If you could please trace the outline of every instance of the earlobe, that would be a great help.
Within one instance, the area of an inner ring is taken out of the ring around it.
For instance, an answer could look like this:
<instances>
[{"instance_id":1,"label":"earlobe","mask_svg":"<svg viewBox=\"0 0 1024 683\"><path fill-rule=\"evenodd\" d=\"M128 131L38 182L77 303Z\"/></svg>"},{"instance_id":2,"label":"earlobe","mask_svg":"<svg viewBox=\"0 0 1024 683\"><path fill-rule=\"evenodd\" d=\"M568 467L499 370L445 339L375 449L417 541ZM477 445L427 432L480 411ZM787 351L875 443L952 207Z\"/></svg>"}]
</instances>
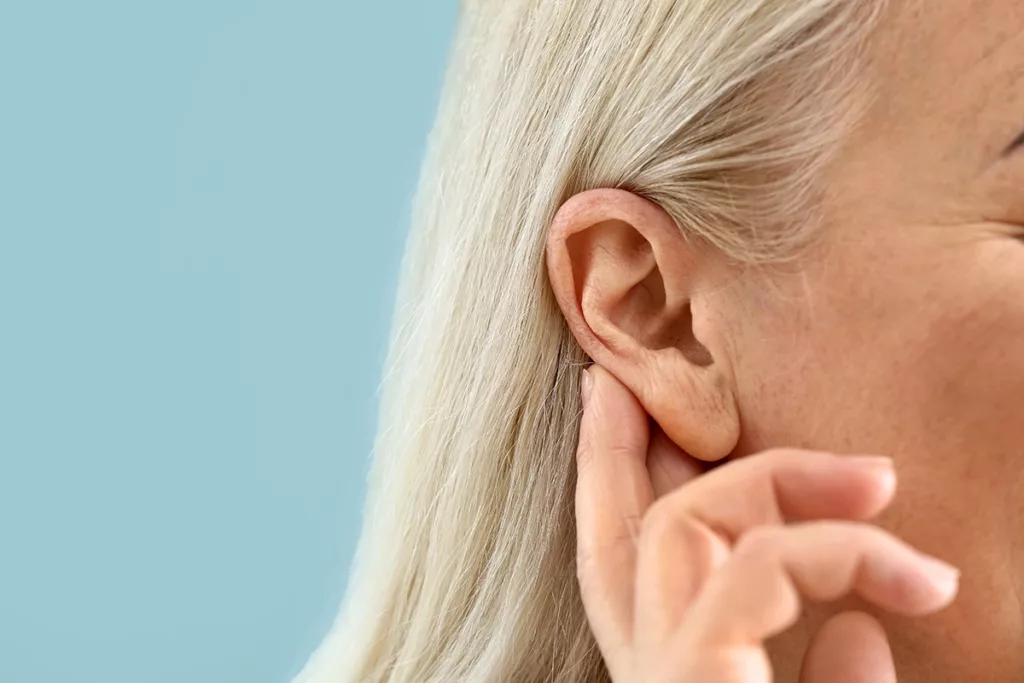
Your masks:
<instances>
[{"instance_id":1,"label":"earlobe","mask_svg":"<svg viewBox=\"0 0 1024 683\"><path fill-rule=\"evenodd\" d=\"M721 337L708 328L707 306L700 306L713 274L712 256L687 239L674 221L658 204L623 190L599 189L575 195L562 206L550 227L547 244L547 261L550 284L568 325L584 351L628 386L669 438L693 456L706 461L720 460L731 453L739 439L739 422L730 367ZM699 325L705 338L699 338L695 332Z\"/></svg>"}]
</instances>

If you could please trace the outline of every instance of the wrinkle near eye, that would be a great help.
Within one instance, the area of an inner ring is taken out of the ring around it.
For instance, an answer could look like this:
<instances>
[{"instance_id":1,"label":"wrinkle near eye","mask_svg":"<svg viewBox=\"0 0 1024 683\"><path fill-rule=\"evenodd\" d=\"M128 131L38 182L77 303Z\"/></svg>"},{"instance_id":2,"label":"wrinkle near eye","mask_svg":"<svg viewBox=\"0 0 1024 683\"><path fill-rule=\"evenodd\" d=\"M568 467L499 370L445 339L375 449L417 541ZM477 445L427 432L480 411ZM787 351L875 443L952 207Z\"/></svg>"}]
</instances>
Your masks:
<instances>
[{"instance_id":1,"label":"wrinkle near eye","mask_svg":"<svg viewBox=\"0 0 1024 683\"><path fill-rule=\"evenodd\" d=\"M1010 156L1016 152L1024 152L1024 130L1017 137L1002 153L1002 157L1006 157Z\"/></svg>"}]
</instances>

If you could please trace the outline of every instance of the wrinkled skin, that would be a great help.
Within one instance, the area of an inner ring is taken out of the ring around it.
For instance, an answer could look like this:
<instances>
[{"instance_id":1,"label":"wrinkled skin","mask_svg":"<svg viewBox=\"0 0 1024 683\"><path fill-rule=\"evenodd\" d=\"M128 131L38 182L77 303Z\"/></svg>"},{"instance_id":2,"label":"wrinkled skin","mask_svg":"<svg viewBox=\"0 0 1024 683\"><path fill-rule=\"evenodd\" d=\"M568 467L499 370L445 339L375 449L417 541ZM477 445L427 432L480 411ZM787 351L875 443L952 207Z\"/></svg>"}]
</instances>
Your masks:
<instances>
[{"instance_id":1,"label":"wrinkled skin","mask_svg":"<svg viewBox=\"0 0 1024 683\"><path fill-rule=\"evenodd\" d=\"M587 353L626 387L688 458L727 463L778 447L892 456L899 481L898 493L875 523L914 547L948 561L962 571L959 594L950 607L924 617L896 616L855 596L808 608L795 626L769 644L778 682L795 683L807 643L830 616L851 608L874 616L887 633L901 683L1014 683L1024 680L1024 488L1024 346L1024 148L1002 154L1024 129L1024 3L1019 0L892 0L893 11L881 27L868 74L882 95L848 140L828 175L827 224L817 246L790 265L765 276L734 269L679 239L672 223L658 208L624 192L597 190L569 199L552 226L548 261L551 283L570 327ZM649 330L667 328L699 345L711 362L651 342ZM654 268L660 272L658 296L636 296L637 287ZM688 316L667 304L686 300Z\"/></svg>"}]
</instances>

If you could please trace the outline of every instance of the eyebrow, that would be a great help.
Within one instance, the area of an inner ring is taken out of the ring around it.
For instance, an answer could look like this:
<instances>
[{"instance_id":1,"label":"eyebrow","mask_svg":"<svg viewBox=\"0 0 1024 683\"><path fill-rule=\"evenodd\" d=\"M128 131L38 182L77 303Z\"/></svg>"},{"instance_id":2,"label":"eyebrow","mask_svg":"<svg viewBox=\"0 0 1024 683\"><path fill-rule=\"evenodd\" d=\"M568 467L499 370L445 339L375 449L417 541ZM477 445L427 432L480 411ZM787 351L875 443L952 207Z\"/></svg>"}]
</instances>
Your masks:
<instances>
[{"instance_id":1,"label":"eyebrow","mask_svg":"<svg viewBox=\"0 0 1024 683\"><path fill-rule=\"evenodd\" d=\"M1024 148L1024 130L1010 144L1003 152L1001 156L1006 157L1015 152L1023 148Z\"/></svg>"}]
</instances>

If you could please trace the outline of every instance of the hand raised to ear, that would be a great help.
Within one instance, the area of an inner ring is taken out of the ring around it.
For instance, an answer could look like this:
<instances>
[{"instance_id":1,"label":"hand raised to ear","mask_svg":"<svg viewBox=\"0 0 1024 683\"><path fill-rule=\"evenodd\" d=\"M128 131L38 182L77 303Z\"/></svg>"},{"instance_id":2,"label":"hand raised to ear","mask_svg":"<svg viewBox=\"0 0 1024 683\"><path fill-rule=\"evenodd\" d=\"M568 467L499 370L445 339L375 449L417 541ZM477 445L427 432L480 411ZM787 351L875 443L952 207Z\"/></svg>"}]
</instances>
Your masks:
<instances>
[{"instance_id":1,"label":"hand raised to ear","mask_svg":"<svg viewBox=\"0 0 1024 683\"><path fill-rule=\"evenodd\" d=\"M577 459L577 573L587 618L615 683L769 683L774 679L763 641L791 627L799 616L801 598L830 602L852 592L880 607L904 615L925 615L943 608L957 595L958 571L919 552L879 528L863 522L887 507L895 492L895 474L889 458L844 456L801 450L776 450L738 460L701 476L671 445L651 436L648 415L627 388L602 367L589 369ZM812 642L805 659L801 683L895 683L895 669L884 633L873 617L848 612L830 619Z\"/></svg>"}]
</instances>

